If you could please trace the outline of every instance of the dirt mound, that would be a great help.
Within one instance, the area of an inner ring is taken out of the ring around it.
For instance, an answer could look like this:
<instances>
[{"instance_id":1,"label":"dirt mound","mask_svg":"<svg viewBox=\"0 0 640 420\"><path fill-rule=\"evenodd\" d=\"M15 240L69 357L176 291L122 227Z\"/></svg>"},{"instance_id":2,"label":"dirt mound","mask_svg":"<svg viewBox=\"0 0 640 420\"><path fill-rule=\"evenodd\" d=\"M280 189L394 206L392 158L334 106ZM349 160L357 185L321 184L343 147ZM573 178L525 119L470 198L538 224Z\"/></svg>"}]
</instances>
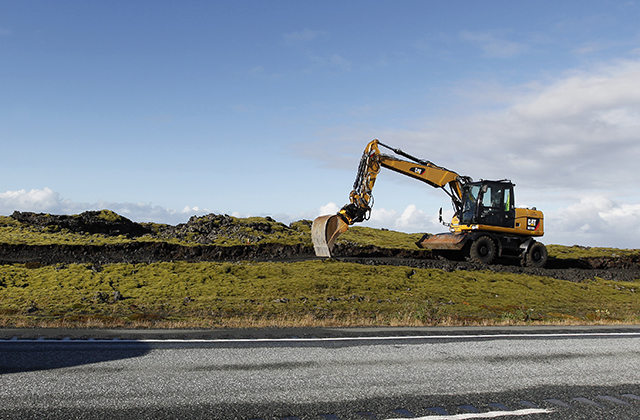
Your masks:
<instances>
[{"instance_id":1,"label":"dirt mound","mask_svg":"<svg viewBox=\"0 0 640 420\"><path fill-rule=\"evenodd\" d=\"M589 268L598 269L638 269L640 266L640 260L638 256L614 256L610 257L602 257L581 259L581 262Z\"/></svg>"}]
</instances>

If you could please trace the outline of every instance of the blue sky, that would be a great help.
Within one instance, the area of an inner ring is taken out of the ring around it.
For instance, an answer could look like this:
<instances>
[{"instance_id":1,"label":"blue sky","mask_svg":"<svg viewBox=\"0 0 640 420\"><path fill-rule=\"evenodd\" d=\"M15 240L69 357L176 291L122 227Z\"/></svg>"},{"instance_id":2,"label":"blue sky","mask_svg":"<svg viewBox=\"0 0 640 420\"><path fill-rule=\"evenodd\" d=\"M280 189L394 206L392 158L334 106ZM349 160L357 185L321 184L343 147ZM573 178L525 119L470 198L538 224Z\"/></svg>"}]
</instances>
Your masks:
<instances>
[{"instance_id":1,"label":"blue sky","mask_svg":"<svg viewBox=\"0 0 640 420\"><path fill-rule=\"evenodd\" d=\"M640 5L637 1L188 1L120 1L100 2L0 1L0 214L11 214L14 210L73 214L106 207L137 221L180 223L209 212L239 215L269 215L284 223L335 211L347 202L362 149L373 138L476 179L510 179L516 183L517 205L535 206L546 213L546 243L637 248L640 235L640 189L637 182L640 141ZM379 175L370 225L410 232L444 232L436 220L439 207L451 211L447 196L442 192L391 172Z\"/></svg>"}]
</instances>

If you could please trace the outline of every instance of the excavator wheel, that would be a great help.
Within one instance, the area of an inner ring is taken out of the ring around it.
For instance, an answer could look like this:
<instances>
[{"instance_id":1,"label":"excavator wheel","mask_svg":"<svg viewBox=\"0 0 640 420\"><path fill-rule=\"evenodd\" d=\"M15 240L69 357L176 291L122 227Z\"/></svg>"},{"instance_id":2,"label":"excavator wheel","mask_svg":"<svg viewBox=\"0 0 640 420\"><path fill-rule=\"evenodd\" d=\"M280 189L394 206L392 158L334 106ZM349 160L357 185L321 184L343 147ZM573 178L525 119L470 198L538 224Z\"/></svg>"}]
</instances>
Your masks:
<instances>
[{"instance_id":1,"label":"excavator wheel","mask_svg":"<svg viewBox=\"0 0 640 420\"><path fill-rule=\"evenodd\" d=\"M497 248L495 242L488 236L484 235L479 237L471 243L469 250L469 257L470 261L482 263L487 264L491 264L494 260L497 254Z\"/></svg>"},{"instance_id":2,"label":"excavator wheel","mask_svg":"<svg viewBox=\"0 0 640 420\"><path fill-rule=\"evenodd\" d=\"M330 215L326 216L321 216L315 219L312 225L312 239L316 256L330 258L335 241L339 235L347 231L349 225L338 215Z\"/></svg>"},{"instance_id":3,"label":"excavator wheel","mask_svg":"<svg viewBox=\"0 0 640 420\"><path fill-rule=\"evenodd\" d=\"M527 252L524 258L525 266L529 267L538 268L544 267L547 261L548 253L545 245L539 242L534 242L533 244Z\"/></svg>"}]
</instances>

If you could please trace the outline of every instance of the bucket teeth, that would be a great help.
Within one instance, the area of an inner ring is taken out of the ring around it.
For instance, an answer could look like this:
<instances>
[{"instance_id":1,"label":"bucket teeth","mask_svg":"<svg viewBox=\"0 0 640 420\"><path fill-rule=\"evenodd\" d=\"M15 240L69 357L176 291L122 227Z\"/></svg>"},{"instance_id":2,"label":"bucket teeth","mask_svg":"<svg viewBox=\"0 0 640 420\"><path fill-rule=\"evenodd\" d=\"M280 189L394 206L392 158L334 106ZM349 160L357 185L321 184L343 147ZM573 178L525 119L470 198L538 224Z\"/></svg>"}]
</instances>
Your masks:
<instances>
[{"instance_id":1,"label":"bucket teeth","mask_svg":"<svg viewBox=\"0 0 640 420\"><path fill-rule=\"evenodd\" d=\"M330 258L335 241L339 235L347 231L349 225L338 215L329 215L325 216L321 216L315 219L312 226L312 239L316 256Z\"/></svg>"}]
</instances>

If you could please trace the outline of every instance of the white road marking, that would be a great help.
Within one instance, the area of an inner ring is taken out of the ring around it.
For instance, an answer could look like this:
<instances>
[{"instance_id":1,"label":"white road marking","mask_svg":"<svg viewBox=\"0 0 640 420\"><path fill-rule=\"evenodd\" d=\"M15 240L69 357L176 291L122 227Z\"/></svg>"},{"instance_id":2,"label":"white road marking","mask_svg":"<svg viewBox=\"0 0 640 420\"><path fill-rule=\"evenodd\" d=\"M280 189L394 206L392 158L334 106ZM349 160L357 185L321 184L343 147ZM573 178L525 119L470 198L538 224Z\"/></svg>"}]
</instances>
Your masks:
<instances>
[{"instance_id":1,"label":"white road marking","mask_svg":"<svg viewBox=\"0 0 640 420\"><path fill-rule=\"evenodd\" d=\"M206 339L164 339L160 338L148 339L143 338L137 339L121 339L117 338L107 339L76 339L72 338L68 340L60 339L48 339L41 337L34 339L21 339L14 336L10 339L0 339L0 342L44 342L56 342L60 341L71 342L98 342L103 343L108 342L131 343L244 343L285 342L320 342L343 341L398 341L421 340L484 339L527 338L560 338L583 337L640 337L640 332L615 332L605 333L596 332L592 333L540 333L504 334L458 335L427 335L405 336L376 336L354 337L327 337L321 338L317 337L305 338L294 337L282 338L242 338L236 339L230 338Z\"/></svg>"},{"instance_id":2,"label":"white road marking","mask_svg":"<svg viewBox=\"0 0 640 420\"><path fill-rule=\"evenodd\" d=\"M511 411L494 411L482 413L468 413L453 415L443 415L429 416L414 418L416 420L460 420L486 418L494 418L508 416L523 416L533 414L545 414L552 413L554 410L544 409L526 409ZM406 418L402 419L387 419L390 420L406 420Z\"/></svg>"}]
</instances>

